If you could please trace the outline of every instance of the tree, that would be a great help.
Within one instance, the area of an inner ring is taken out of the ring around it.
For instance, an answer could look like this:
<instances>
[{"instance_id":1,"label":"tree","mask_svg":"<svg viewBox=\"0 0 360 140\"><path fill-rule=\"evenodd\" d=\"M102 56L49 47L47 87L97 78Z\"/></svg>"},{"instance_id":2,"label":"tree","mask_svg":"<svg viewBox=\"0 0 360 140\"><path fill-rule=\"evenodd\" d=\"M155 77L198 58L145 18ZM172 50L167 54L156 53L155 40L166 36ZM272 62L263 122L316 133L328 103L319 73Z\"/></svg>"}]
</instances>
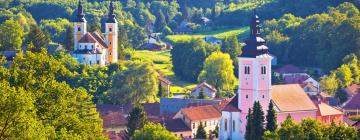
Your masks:
<instances>
[{"instance_id":1,"label":"tree","mask_svg":"<svg viewBox=\"0 0 360 140\"><path fill-rule=\"evenodd\" d=\"M252 108L249 108L247 117L246 126L245 139L249 140L253 138L254 138L254 132L253 119L253 115L251 109Z\"/></svg>"},{"instance_id":2,"label":"tree","mask_svg":"<svg viewBox=\"0 0 360 140\"><path fill-rule=\"evenodd\" d=\"M34 109L24 106L25 109L32 109L29 111L24 110L30 117L32 113L31 110L36 111L35 120L41 121L41 122L47 129L42 131L46 133L46 139L50 139L55 137L60 139L64 138L73 139L105 139L102 133L102 122L96 109L94 104L91 100L91 96L87 94L83 88L71 88L66 82L58 81L58 78L62 76L70 76L73 74L65 65L67 62L62 59L57 59L53 56L49 56L46 50L42 49L40 53L34 53L27 51L24 53L19 53L14 59L9 68L5 68L0 65L0 81L7 81L11 87L18 88L20 93L22 88L28 98L24 99L33 104ZM12 100L18 103L24 104L26 103L20 100ZM33 122L30 118L28 122L32 123ZM34 129L30 128L28 129L31 131ZM33 125L37 125L36 121Z\"/></svg>"},{"instance_id":3,"label":"tree","mask_svg":"<svg viewBox=\"0 0 360 140\"><path fill-rule=\"evenodd\" d=\"M277 132L280 138L286 140L299 139L303 139L303 133L301 127L292 120L291 116L288 116L286 120L282 123L280 128Z\"/></svg>"},{"instance_id":4,"label":"tree","mask_svg":"<svg viewBox=\"0 0 360 140\"><path fill-rule=\"evenodd\" d=\"M337 69L337 71L336 75L340 81L340 84L342 88L344 88L348 86L353 82L351 70L349 66L350 65L345 64L343 65Z\"/></svg>"},{"instance_id":5,"label":"tree","mask_svg":"<svg viewBox=\"0 0 360 140\"><path fill-rule=\"evenodd\" d=\"M158 32L162 32L165 28L167 26L165 17L162 11L160 10L156 19L155 23L156 31Z\"/></svg>"},{"instance_id":6,"label":"tree","mask_svg":"<svg viewBox=\"0 0 360 140\"><path fill-rule=\"evenodd\" d=\"M41 50L41 48L47 48L48 45L50 41L49 37L38 27L38 26L35 25L31 26L31 29L27 37L26 42L28 43L32 42L34 46L34 48L30 51L36 52L40 52Z\"/></svg>"},{"instance_id":7,"label":"tree","mask_svg":"<svg viewBox=\"0 0 360 140\"><path fill-rule=\"evenodd\" d=\"M336 72L330 72L332 73L328 76L324 76L320 78L320 84L322 89L330 95L334 96L339 87L338 81L336 76Z\"/></svg>"},{"instance_id":8,"label":"tree","mask_svg":"<svg viewBox=\"0 0 360 140\"><path fill-rule=\"evenodd\" d=\"M127 127L127 136L129 137L133 136L133 135L136 129L137 130L142 129L145 125L148 122L146 113L143 108L142 106L138 105L129 113L129 116L127 118L128 122Z\"/></svg>"},{"instance_id":9,"label":"tree","mask_svg":"<svg viewBox=\"0 0 360 140\"><path fill-rule=\"evenodd\" d=\"M167 130L166 129L165 127L160 124L147 123L142 129L138 130L136 130L134 134L130 139L131 140L179 140L181 139L177 137L173 134Z\"/></svg>"},{"instance_id":10,"label":"tree","mask_svg":"<svg viewBox=\"0 0 360 140\"><path fill-rule=\"evenodd\" d=\"M212 133L215 137L216 138L220 137L219 136L219 126L217 124L215 128L212 132Z\"/></svg>"},{"instance_id":11,"label":"tree","mask_svg":"<svg viewBox=\"0 0 360 140\"><path fill-rule=\"evenodd\" d=\"M74 49L74 29L70 27L69 26L66 30L65 36L65 40L64 38L63 44L66 50L69 51L70 51Z\"/></svg>"},{"instance_id":12,"label":"tree","mask_svg":"<svg viewBox=\"0 0 360 140\"><path fill-rule=\"evenodd\" d=\"M0 51L9 50L19 50L21 49L23 33L22 27L16 22L12 20L7 20L1 24L0 27Z\"/></svg>"},{"instance_id":13,"label":"tree","mask_svg":"<svg viewBox=\"0 0 360 140\"><path fill-rule=\"evenodd\" d=\"M252 121L253 129L253 134L254 132L252 139L257 140L261 140L262 137L264 132L264 114L262 110L262 108L258 100L254 103L252 117L253 123Z\"/></svg>"},{"instance_id":14,"label":"tree","mask_svg":"<svg viewBox=\"0 0 360 140\"><path fill-rule=\"evenodd\" d=\"M160 98L164 96L163 93L163 89L161 83L161 81L159 81L159 82L158 86L159 84L158 88L158 92L157 96Z\"/></svg>"},{"instance_id":15,"label":"tree","mask_svg":"<svg viewBox=\"0 0 360 140\"><path fill-rule=\"evenodd\" d=\"M204 127L201 121L200 124L197 129L195 138L200 139L206 139L207 137L207 135Z\"/></svg>"},{"instance_id":16,"label":"tree","mask_svg":"<svg viewBox=\"0 0 360 140\"><path fill-rule=\"evenodd\" d=\"M268 111L267 109L266 123L267 121L266 126L266 130L268 130L272 132L274 132L276 130L277 126L277 121L275 109L274 110L272 101L270 101Z\"/></svg>"},{"instance_id":17,"label":"tree","mask_svg":"<svg viewBox=\"0 0 360 140\"><path fill-rule=\"evenodd\" d=\"M238 41L237 36L231 36L229 37L225 37L222 44L221 45L221 51L230 55L231 60L233 61L234 71L234 75L237 76L238 74L238 57L241 53L241 46L239 42Z\"/></svg>"},{"instance_id":18,"label":"tree","mask_svg":"<svg viewBox=\"0 0 360 140\"><path fill-rule=\"evenodd\" d=\"M198 97L196 98L201 99L205 99L204 89L201 87L199 93Z\"/></svg>"},{"instance_id":19,"label":"tree","mask_svg":"<svg viewBox=\"0 0 360 140\"><path fill-rule=\"evenodd\" d=\"M154 102L159 100L157 96L158 90L158 74L148 62L136 61L131 61L126 64L127 70L120 72L113 76L112 87L109 92L109 96L112 98L112 102L118 104L134 104L145 103L150 102L148 103Z\"/></svg>"},{"instance_id":20,"label":"tree","mask_svg":"<svg viewBox=\"0 0 360 140\"><path fill-rule=\"evenodd\" d=\"M198 81L202 81L206 79L206 81L210 84L214 85L217 89L220 89L226 91L232 91L234 87L235 83L235 77L233 73L234 68L232 62L229 55L221 52L215 52L210 55L210 56L206 58L204 65L203 71L201 72L199 76Z\"/></svg>"},{"instance_id":21,"label":"tree","mask_svg":"<svg viewBox=\"0 0 360 140\"><path fill-rule=\"evenodd\" d=\"M348 64L351 70L352 75L353 83L358 84L360 83L360 74L359 61L357 57L353 52L352 54L350 54L346 56L345 56L343 60L344 64Z\"/></svg>"}]
</instances>

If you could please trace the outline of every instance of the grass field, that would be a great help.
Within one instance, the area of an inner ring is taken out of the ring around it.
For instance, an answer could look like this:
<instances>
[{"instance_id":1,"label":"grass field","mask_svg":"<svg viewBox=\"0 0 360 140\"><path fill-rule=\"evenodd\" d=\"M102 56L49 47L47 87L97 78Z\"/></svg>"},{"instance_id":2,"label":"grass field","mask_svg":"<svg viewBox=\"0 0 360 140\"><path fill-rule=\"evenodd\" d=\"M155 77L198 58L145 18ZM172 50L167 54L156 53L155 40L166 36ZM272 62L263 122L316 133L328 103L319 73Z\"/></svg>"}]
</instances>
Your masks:
<instances>
[{"instance_id":1,"label":"grass field","mask_svg":"<svg viewBox=\"0 0 360 140\"><path fill-rule=\"evenodd\" d=\"M166 78L173 82L171 86L169 90L173 93L188 93L188 90L196 86L196 83L190 83L182 80L175 76L174 72L172 71L172 67L171 56L170 51L159 51L159 52L143 50L137 50L136 52L135 50L134 58L137 59L147 60L152 61L154 65L153 65L155 69L159 71L166 76Z\"/></svg>"},{"instance_id":2,"label":"grass field","mask_svg":"<svg viewBox=\"0 0 360 140\"><path fill-rule=\"evenodd\" d=\"M166 36L166 40L167 39L173 42L177 42L185 40L196 39L200 39L204 38L208 36L212 36L221 39L229 36L240 35L240 38L249 31L249 27L242 27L238 28L232 28L219 30L207 32L199 33L195 34L191 34L175 35L170 35Z\"/></svg>"}]
</instances>

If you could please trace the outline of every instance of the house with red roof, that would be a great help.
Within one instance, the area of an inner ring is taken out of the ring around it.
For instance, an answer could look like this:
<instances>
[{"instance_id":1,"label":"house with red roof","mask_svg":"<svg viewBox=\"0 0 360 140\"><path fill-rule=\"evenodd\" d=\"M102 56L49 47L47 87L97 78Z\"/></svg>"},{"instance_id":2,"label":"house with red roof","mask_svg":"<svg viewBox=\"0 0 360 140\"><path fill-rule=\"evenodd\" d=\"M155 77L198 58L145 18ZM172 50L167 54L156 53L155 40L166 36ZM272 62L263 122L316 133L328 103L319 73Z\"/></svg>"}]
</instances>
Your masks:
<instances>
[{"instance_id":1,"label":"house with red roof","mask_svg":"<svg viewBox=\"0 0 360 140\"><path fill-rule=\"evenodd\" d=\"M321 102L318 101L314 102L318 109L317 114L317 120L323 124L330 125L333 121L335 124L339 124L343 123L343 113L342 111L331 106L327 104L320 101Z\"/></svg>"},{"instance_id":2,"label":"house with red roof","mask_svg":"<svg viewBox=\"0 0 360 140\"><path fill-rule=\"evenodd\" d=\"M348 101L346 101L342 106L342 110L343 108L344 113L346 113L346 115L352 115L359 114L360 112L360 94L357 94L349 98Z\"/></svg>"},{"instance_id":3,"label":"house with red roof","mask_svg":"<svg viewBox=\"0 0 360 140\"><path fill-rule=\"evenodd\" d=\"M191 90L191 95L195 96L196 97L198 96L201 90L203 90L203 92L207 97L211 98L215 98L216 94L217 91L215 87L205 82L203 82L201 83Z\"/></svg>"}]
</instances>

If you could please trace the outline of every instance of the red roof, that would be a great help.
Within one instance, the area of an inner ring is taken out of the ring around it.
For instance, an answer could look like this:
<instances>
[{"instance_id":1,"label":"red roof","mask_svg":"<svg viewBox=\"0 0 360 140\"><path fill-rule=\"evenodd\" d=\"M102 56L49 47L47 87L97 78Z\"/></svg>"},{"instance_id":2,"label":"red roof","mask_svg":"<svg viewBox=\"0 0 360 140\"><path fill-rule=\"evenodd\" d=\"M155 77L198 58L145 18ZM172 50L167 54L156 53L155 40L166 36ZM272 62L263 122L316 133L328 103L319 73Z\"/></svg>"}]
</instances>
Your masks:
<instances>
[{"instance_id":1,"label":"red roof","mask_svg":"<svg viewBox=\"0 0 360 140\"><path fill-rule=\"evenodd\" d=\"M222 111L233 112L241 112L241 111L238 107L238 95L234 96L236 97L233 97L231 101L229 101L231 102L227 104Z\"/></svg>"},{"instance_id":2,"label":"red roof","mask_svg":"<svg viewBox=\"0 0 360 140\"><path fill-rule=\"evenodd\" d=\"M343 109L350 110L359 109L360 111L360 94L357 94L354 96L347 102L343 108Z\"/></svg>"},{"instance_id":3,"label":"red roof","mask_svg":"<svg viewBox=\"0 0 360 140\"><path fill-rule=\"evenodd\" d=\"M79 43L94 43L98 42L102 48L106 48L108 47L106 43L105 44L105 39L97 32L89 32L85 34L79 41Z\"/></svg>"},{"instance_id":4,"label":"red roof","mask_svg":"<svg viewBox=\"0 0 360 140\"><path fill-rule=\"evenodd\" d=\"M87 33L83 36L82 37L79 41L79 43L96 43L96 40L89 32Z\"/></svg>"},{"instance_id":5,"label":"red roof","mask_svg":"<svg viewBox=\"0 0 360 140\"><path fill-rule=\"evenodd\" d=\"M346 88L346 89L349 94L354 95L358 94L360 92L359 88L360 90L360 85L354 84L351 85Z\"/></svg>"},{"instance_id":6,"label":"red roof","mask_svg":"<svg viewBox=\"0 0 360 140\"><path fill-rule=\"evenodd\" d=\"M202 83L198 85L190 91L193 91L200 88L204 86L215 92L217 91L216 88L215 88L211 85L205 82L202 82Z\"/></svg>"},{"instance_id":7,"label":"red roof","mask_svg":"<svg viewBox=\"0 0 360 140\"><path fill-rule=\"evenodd\" d=\"M127 122L127 120L123 115L122 113L118 112L109 112L106 114L101 114L101 118L103 119L103 128L111 128L122 127L126 126Z\"/></svg>"},{"instance_id":8,"label":"red roof","mask_svg":"<svg viewBox=\"0 0 360 140\"><path fill-rule=\"evenodd\" d=\"M289 64L287 65L286 65L282 67L275 70L275 72L282 74L287 73L303 73L305 72L301 69L293 65Z\"/></svg>"},{"instance_id":9,"label":"red roof","mask_svg":"<svg viewBox=\"0 0 360 140\"><path fill-rule=\"evenodd\" d=\"M206 106L201 106L195 107L185 108L180 111L190 120L193 121L209 119L217 119L221 117L221 113L219 109L216 106L212 105L204 105Z\"/></svg>"},{"instance_id":10,"label":"red roof","mask_svg":"<svg viewBox=\"0 0 360 140\"><path fill-rule=\"evenodd\" d=\"M344 113L342 112L341 111L336 109L337 108L334 108L327 104L322 102L318 103L316 103L314 104L318 107L318 111L319 115L324 116L340 115Z\"/></svg>"}]
</instances>

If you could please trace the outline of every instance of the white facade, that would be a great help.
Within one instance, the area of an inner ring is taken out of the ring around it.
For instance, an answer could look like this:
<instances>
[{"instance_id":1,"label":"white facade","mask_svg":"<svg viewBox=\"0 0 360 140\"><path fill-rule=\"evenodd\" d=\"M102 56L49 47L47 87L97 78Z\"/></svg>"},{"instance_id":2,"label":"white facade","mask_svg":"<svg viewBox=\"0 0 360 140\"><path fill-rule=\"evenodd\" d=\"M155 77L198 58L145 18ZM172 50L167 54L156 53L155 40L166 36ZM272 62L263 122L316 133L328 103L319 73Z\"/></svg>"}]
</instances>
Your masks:
<instances>
[{"instance_id":1,"label":"white facade","mask_svg":"<svg viewBox=\"0 0 360 140\"><path fill-rule=\"evenodd\" d=\"M222 111L222 117L220 121L221 126L219 132L220 132L219 139L222 140L226 140L230 139L235 140L239 140L244 138L242 134L244 131L241 126L242 123L240 117L240 112L232 112Z\"/></svg>"}]
</instances>

